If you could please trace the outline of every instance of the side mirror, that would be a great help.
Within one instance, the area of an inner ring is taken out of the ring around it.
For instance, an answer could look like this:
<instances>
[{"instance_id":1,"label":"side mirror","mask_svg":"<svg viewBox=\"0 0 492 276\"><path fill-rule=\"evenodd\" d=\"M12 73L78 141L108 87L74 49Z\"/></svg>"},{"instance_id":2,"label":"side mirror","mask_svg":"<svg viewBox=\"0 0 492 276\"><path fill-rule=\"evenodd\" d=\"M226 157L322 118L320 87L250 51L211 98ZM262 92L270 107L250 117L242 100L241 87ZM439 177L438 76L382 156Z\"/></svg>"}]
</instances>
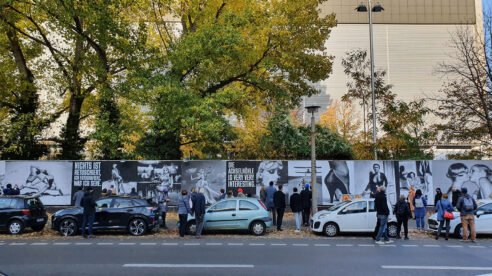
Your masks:
<instances>
[{"instance_id":1,"label":"side mirror","mask_svg":"<svg viewBox=\"0 0 492 276\"><path fill-rule=\"evenodd\" d=\"M476 212L477 217L485 214L486 213L482 210L480 210Z\"/></svg>"}]
</instances>

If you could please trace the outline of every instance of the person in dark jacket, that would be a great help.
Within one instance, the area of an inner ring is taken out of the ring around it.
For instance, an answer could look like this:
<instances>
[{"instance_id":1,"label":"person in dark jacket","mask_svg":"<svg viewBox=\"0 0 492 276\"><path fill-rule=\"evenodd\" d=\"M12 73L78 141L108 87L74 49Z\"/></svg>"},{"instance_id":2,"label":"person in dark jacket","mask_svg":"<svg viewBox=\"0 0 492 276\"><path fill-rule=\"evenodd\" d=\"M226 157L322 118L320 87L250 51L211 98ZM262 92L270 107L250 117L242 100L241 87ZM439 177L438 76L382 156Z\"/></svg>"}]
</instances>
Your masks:
<instances>
[{"instance_id":1,"label":"person in dark jacket","mask_svg":"<svg viewBox=\"0 0 492 276\"><path fill-rule=\"evenodd\" d=\"M437 202L435 206L437 214L437 221L439 221L439 225L436 237L436 240L439 239L440 234L442 229L445 223L446 231L445 240L448 240L450 228L450 219L448 219L444 218L444 214L446 211L449 212L453 212L454 209L451 204L448 200L448 196L447 194L443 194L441 199Z\"/></svg>"},{"instance_id":2,"label":"person in dark jacket","mask_svg":"<svg viewBox=\"0 0 492 276\"><path fill-rule=\"evenodd\" d=\"M137 193L135 188L133 187L132 189L131 187L131 191L129 195L132 196L138 196L138 193Z\"/></svg>"},{"instance_id":3,"label":"person in dark jacket","mask_svg":"<svg viewBox=\"0 0 492 276\"><path fill-rule=\"evenodd\" d=\"M282 221L284 213L286 206L285 199L285 195L282 191L282 185L278 185L278 191L274 193L273 199L275 208L277 212L277 230L279 231L283 231L281 227L282 225Z\"/></svg>"},{"instance_id":4,"label":"person in dark jacket","mask_svg":"<svg viewBox=\"0 0 492 276\"><path fill-rule=\"evenodd\" d=\"M95 201L93 197L93 189L92 187L88 187L85 194L81 201L81 205L83 208L83 217L81 229L82 229L82 236L87 239L86 230L86 226L88 222L88 230L89 238L94 238L93 231L93 225L95 217L95 209L96 205Z\"/></svg>"},{"instance_id":5,"label":"person in dark jacket","mask_svg":"<svg viewBox=\"0 0 492 276\"><path fill-rule=\"evenodd\" d=\"M376 193L375 202L375 207L380 225L378 234L376 237L376 243L379 244L391 243L392 241L390 240L386 230L387 226L388 219L389 213L389 209L387 205L386 188L383 186L380 187L380 191L377 195ZM384 236L384 242L379 239Z\"/></svg>"},{"instance_id":6,"label":"person in dark jacket","mask_svg":"<svg viewBox=\"0 0 492 276\"><path fill-rule=\"evenodd\" d=\"M276 211L274 201L274 193L278 191L277 190L274 186L274 182L272 181L269 182L269 187L266 188L266 206L268 210L268 211L272 213L273 224L274 226L277 224L276 215Z\"/></svg>"},{"instance_id":7,"label":"person in dark jacket","mask_svg":"<svg viewBox=\"0 0 492 276\"><path fill-rule=\"evenodd\" d=\"M303 209L302 206L302 201L301 196L298 192L298 191L296 187L293 188L293 193L290 198L290 205L291 209L294 214L296 224L296 228L295 232L300 232L301 224L301 213Z\"/></svg>"},{"instance_id":8,"label":"person in dark jacket","mask_svg":"<svg viewBox=\"0 0 492 276\"><path fill-rule=\"evenodd\" d=\"M441 200L443 194L442 193L440 188L437 188L436 191L434 202L434 206L437 206L438 201Z\"/></svg>"},{"instance_id":9,"label":"person in dark jacket","mask_svg":"<svg viewBox=\"0 0 492 276\"><path fill-rule=\"evenodd\" d=\"M407 201L406 203L405 196L400 194L400 198L395 205L394 212L396 216L397 220L397 239L401 239L400 232L401 234L401 227L403 223L404 231L404 239L408 241L408 220L411 215L410 205Z\"/></svg>"},{"instance_id":10,"label":"person in dark jacket","mask_svg":"<svg viewBox=\"0 0 492 276\"><path fill-rule=\"evenodd\" d=\"M477 208L477 205L475 199L467 193L468 191L466 187L461 188L461 196L458 200L456 207L460 212L460 217L463 231L462 240L464 242L468 241L468 228L470 228L472 242L476 242L476 236L475 227L474 214Z\"/></svg>"},{"instance_id":11,"label":"person in dark jacket","mask_svg":"<svg viewBox=\"0 0 492 276\"><path fill-rule=\"evenodd\" d=\"M226 194L224 189L221 189L220 191L220 195L219 200L222 200L226 198L227 194Z\"/></svg>"},{"instance_id":12,"label":"person in dark jacket","mask_svg":"<svg viewBox=\"0 0 492 276\"><path fill-rule=\"evenodd\" d=\"M373 232L373 237L372 235L373 240L376 240L376 236L377 236L379 232L380 224L379 218L377 218L377 222L375 228ZM375 198L375 197L380 191L380 187L377 187L376 193L372 193L370 197L371 198Z\"/></svg>"},{"instance_id":13,"label":"person in dark jacket","mask_svg":"<svg viewBox=\"0 0 492 276\"><path fill-rule=\"evenodd\" d=\"M20 190L16 184L16 186L13 190L12 185L12 184L8 183L10 184L7 184L5 189L3 190L3 194L6 195L18 195L20 194Z\"/></svg>"},{"instance_id":14,"label":"person in dark jacket","mask_svg":"<svg viewBox=\"0 0 492 276\"><path fill-rule=\"evenodd\" d=\"M184 237L185 236L187 221L188 215L192 213L191 209L189 205L190 200L190 196L188 194L187 190L183 189L181 192L181 197L179 197L178 202L178 206L179 226L179 233L180 237Z\"/></svg>"},{"instance_id":15,"label":"person in dark jacket","mask_svg":"<svg viewBox=\"0 0 492 276\"><path fill-rule=\"evenodd\" d=\"M458 200L461 196L461 192L456 188L458 187L453 186L451 190L452 190L452 202L451 202L453 207L456 207L457 205Z\"/></svg>"},{"instance_id":16,"label":"person in dark jacket","mask_svg":"<svg viewBox=\"0 0 492 276\"><path fill-rule=\"evenodd\" d=\"M75 207L82 207L81 205L81 201L85 194L82 187L79 187L77 192L76 192L73 197Z\"/></svg>"},{"instance_id":17,"label":"person in dark jacket","mask_svg":"<svg viewBox=\"0 0 492 276\"><path fill-rule=\"evenodd\" d=\"M312 193L309 189L310 188L309 184L306 184L304 190L300 193L302 204L302 209L303 207L302 213L302 217L303 225L305 226L309 226L309 219L311 207Z\"/></svg>"},{"instance_id":18,"label":"person in dark jacket","mask_svg":"<svg viewBox=\"0 0 492 276\"><path fill-rule=\"evenodd\" d=\"M204 224L205 204L206 202L204 194L205 190L204 188L200 188L199 191L192 200L192 212L195 216L196 226L196 230L195 237L199 239L201 236Z\"/></svg>"}]
</instances>

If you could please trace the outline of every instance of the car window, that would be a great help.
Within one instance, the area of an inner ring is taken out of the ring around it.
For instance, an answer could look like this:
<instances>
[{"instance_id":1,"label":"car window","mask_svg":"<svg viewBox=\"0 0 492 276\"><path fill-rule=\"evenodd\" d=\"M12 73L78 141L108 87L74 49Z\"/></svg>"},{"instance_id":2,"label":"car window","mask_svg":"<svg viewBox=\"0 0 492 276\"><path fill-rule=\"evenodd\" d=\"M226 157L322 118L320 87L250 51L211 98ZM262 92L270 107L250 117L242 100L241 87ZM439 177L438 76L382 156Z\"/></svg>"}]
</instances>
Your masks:
<instances>
[{"instance_id":1,"label":"car window","mask_svg":"<svg viewBox=\"0 0 492 276\"><path fill-rule=\"evenodd\" d=\"M369 201L369 212L376 212L375 206L375 202L373 201Z\"/></svg>"},{"instance_id":2,"label":"car window","mask_svg":"<svg viewBox=\"0 0 492 276\"><path fill-rule=\"evenodd\" d=\"M477 209L477 210L481 210L485 212L485 214L492 214L492 202L491 204L487 204L482 206Z\"/></svg>"},{"instance_id":3,"label":"car window","mask_svg":"<svg viewBox=\"0 0 492 276\"><path fill-rule=\"evenodd\" d=\"M107 199L103 199L96 201L96 203L97 207L102 208L109 208L111 206L111 202L114 200L111 198L105 198Z\"/></svg>"},{"instance_id":4,"label":"car window","mask_svg":"<svg viewBox=\"0 0 492 276\"><path fill-rule=\"evenodd\" d=\"M11 199L9 198L0 198L0 209L6 209L10 208Z\"/></svg>"},{"instance_id":5,"label":"car window","mask_svg":"<svg viewBox=\"0 0 492 276\"><path fill-rule=\"evenodd\" d=\"M239 210L257 210L260 208L254 204L248 201L242 200L240 200L239 203Z\"/></svg>"},{"instance_id":6,"label":"car window","mask_svg":"<svg viewBox=\"0 0 492 276\"><path fill-rule=\"evenodd\" d=\"M115 199L114 203L113 208L126 208L133 207L132 201L130 199L126 199L118 198L119 199Z\"/></svg>"},{"instance_id":7,"label":"car window","mask_svg":"<svg viewBox=\"0 0 492 276\"><path fill-rule=\"evenodd\" d=\"M12 199L10 204L10 208L15 209L24 209L25 207L24 199L18 198L16 199Z\"/></svg>"},{"instance_id":8,"label":"car window","mask_svg":"<svg viewBox=\"0 0 492 276\"><path fill-rule=\"evenodd\" d=\"M38 208L43 207L43 205L41 201L40 202L39 198L29 198L27 199L26 200L27 206L29 206L29 208Z\"/></svg>"},{"instance_id":9,"label":"car window","mask_svg":"<svg viewBox=\"0 0 492 276\"><path fill-rule=\"evenodd\" d=\"M360 201L362 202L356 202L354 203L349 205L343 209L342 214L348 214L361 213L365 213L367 210L367 203L364 201Z\"/></svg>"},{"instance_id":10,"label":"car window","mask_svg":"<svg viewBox=\"0 0 492 276\"><path fill-rule=\"evenodd\" d=\"M236 210L236 200L228 200L226 201L222 201L216 204L211 210L212 210L215 212L234 211Z\"/></svg>"},{"instance_id":11,"label":"car window","mask_svg":"<svg viewBox=\"0 0 492 276\"><path fill-rule=\"evenodd\" d=\"M146 200L142 200L134 199L132 201L133 206L137 207L146 206L150 206L150 205Z\"/></svg>"},{"instance_id":12,"label":"car window","mask_svg":"<svg viewBox=\"0 0 492 276\"><path fill-rule=\"evenodd\" d=\"M344 201L337 204L329 208L328 211L334 211L350 203L351 202L349 199L348 201Z\"/></svg>"}]
</instances>

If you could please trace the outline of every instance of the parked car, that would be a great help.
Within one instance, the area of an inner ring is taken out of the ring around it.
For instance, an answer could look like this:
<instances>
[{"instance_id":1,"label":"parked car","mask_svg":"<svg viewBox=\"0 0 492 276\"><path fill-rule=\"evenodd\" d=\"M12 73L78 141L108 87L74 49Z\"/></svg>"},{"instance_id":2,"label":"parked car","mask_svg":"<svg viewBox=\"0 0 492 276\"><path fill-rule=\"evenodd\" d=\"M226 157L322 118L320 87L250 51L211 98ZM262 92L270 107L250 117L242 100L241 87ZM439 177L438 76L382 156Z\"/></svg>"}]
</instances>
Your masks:
<instances>
[{"instance_id":1,"label":"parked car","mask_svg":"<svg viewBox=\"0 0 492 276\"><path fill-rule=\"evenodd\" d=\"M41 231L44 227L48 219L45 208L38 196L25 196L20 195L16 196L4 196L0 197L0 228L5 229L11 234L21 234L25 228L30 228L34 231Z\"/></svg>"},{"instance_id":2,"label":"parked car","mask_svg":"<svg viewBox=\"0 0 492 276\"><path fill-rule=\"evenodd\" d=\"M374 199L355 199L341 202L329 208L329 209L320 211L313 215L312 219L310 221L310 227L313 232L322 233L329 237L333 237L337 235L341 232L373 232L376 226L377 220ZM397 227L396 218L392 215L390 215L387 229L389 237L396 237L397 233ZM393 209L389 205L390 211Z\"/></svg>"},{"instance_id":3,"label":"parked car","mask_svg":"<svg viewBox=\"0 0 492 276\"><path fill-rule=\"evenodd\" d=\"M96 201L96 208L95 219L93 229L97 230L112 229L127 229L131 235L138 236L145 234L148 231L158 226L158 207L150 204L147 200L136 197L110 196L100 199ZM55 213L52 218L52 229L57 230L64 236L71 236L75 235L80 231L83 217L83 208L79 207L61 210Z\"/></svg>"},{"instance_id":4,"label":"parked car","mask_svg":"<svg viewBox=\"0 0 492 276\"><path fill-rule=\"evenodd\" d=\"M492 234L492 199L487 199L485 200L478 200L477 203L478 207L475 213L475 228L477 234ZM455 237L462 238L462 226L459 211L453 212L455 218L450 221L450 233L454 233ZM429 217L428 220L429 229L430 229L436 232L438 228L437 213Z\"/></svg>"},{"instance_id":5,"label":"parked car","mask_svg":"<svg viewBox=\"0 0 492 276\"><path fill-rule=\"evenodd\" d=\"M272 221L265 205L260 200L252 198L235 198L231 199L224 199L208 207L204 216L204 230L249 230L253 235L260 236L265 234L267 227L271 227ZM192 234L195 233L196 223L194 216L189 216L186 229L188 234Z\"/></svg>"}]
</instances>

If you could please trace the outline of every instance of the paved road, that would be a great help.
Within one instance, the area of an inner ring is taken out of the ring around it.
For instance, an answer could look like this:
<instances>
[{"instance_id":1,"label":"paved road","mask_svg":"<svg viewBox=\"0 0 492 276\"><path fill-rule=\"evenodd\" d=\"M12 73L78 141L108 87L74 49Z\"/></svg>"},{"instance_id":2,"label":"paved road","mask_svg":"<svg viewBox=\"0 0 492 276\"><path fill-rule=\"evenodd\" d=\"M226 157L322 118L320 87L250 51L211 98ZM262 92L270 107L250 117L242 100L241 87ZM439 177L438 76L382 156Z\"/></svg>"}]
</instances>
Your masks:
<instances>
[{"instance_id":1,"label":"paved road","mask_svg":"<svg viewBox=\"0 0 492 276\"><path fill-rule=\"evenodd\" d=\"M27 239L0 243L0 271L10 276L23 275L218 275L389 275L478 275L492 273L492 242L481 242L477 244L463 243L454 240L446 242L426 239L397 242L383 246L375 245L369 238L299 239L260 239L248 238L230 239L211 237L198 240L194 239L144 240L126 240L111 238L99 238L92 240L76 238L39 241Z\"/></svg>"}]
</instances>

